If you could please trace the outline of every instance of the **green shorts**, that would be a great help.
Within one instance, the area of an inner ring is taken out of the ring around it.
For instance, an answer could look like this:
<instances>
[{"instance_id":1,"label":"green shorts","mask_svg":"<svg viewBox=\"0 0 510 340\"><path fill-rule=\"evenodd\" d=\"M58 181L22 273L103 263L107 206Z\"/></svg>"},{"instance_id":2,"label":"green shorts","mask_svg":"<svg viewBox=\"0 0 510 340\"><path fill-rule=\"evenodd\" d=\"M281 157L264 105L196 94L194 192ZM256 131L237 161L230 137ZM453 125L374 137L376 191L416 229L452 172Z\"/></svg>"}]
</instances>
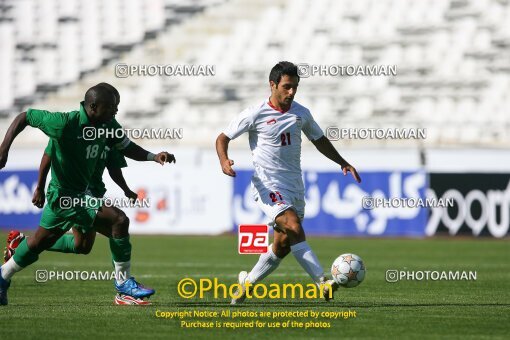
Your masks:
<instances>
[{"instance_id":1,"label":"green shorts","mask_svg":"<svg viewBox=\"0 0 510 340\"><path fill-rule=\"evenodd\" d=\"M47 191L46 197L47 203L44 208L40 222L40 226L46 229L52 229L56 228L67 231L74 227L81 233L86 233L94 230L93 225L99 207L92 207L85 204L79 204L79 202L86 200L88 196L84 194L67 194L57 189L50 186Z\"/></svg>"}]
</instances>

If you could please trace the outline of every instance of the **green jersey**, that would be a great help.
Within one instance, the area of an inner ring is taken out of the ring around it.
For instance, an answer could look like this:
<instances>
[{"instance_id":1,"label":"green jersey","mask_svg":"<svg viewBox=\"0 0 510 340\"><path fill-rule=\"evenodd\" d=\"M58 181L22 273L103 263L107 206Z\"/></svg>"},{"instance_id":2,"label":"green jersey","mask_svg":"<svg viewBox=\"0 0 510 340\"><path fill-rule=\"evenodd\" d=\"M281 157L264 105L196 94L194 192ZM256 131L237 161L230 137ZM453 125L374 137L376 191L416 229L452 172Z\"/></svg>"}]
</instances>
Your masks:
<instances>
[{"instance_id":1,"label":"green jersey","mask_svg":"<svg viewBox=\"0 0 510 340\"><path fill-rule=\"evenodd\" d=\"M98 134L98 138L85 138L89 135L83 133L88 129L100 128L112 132L123 127L114 119L107 123L95 127L90 123L82 102L79 111L63 112L52 112L41 110L29 109L26 115L28 124L41 130L50 138L52 178L49 186L68 194L81 194L87 189L94 174L98 169L98 164L106 147L111 149L115 148L119 150L126 148L130 142L126 136L119 138L122 134L111 133L107 138L106 134Z\"/></svg>"},{"instance_id":2,"label":"green jersey","mask_svg":"<svg viewBox=\"0 0 510 340\"><path fill-rule=\"evenodd\" d=\"M106 191L106 187L103 181L103 174L106 167L111 168L123 168L128 166L124 157L117 149L113 148L112 149L108 146L105 146L105 148L97 162L95 171L93 172L88 188L94 197L103 197ZM53 141L50 139L46 148L45 153L51 158L53 146L52 147Z\"/></svg>"}]
</instances>

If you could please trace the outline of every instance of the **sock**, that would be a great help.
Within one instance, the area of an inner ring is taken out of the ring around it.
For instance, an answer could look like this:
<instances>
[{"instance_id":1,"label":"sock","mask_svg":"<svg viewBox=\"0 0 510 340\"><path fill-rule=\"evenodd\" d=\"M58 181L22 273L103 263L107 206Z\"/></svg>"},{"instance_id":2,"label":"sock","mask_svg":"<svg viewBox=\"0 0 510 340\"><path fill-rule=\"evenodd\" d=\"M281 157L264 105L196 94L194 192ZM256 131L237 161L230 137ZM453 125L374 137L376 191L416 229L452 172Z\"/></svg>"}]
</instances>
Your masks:
<instances>
[{"instance_id":1,"label":"sock","mask_svg":"<svg viewBox=\"0 0 510 340\"><path fill-rule=\"evenodd\" d=\"M320 279L324 276L324 272L320 264L316 255L311 249L306 241L304 241L291 246L291 251L298 262L309 275L315 283L320 284Z\"/></svg>"},{"instance_id":2,"label":"sock","mask_svg":"<svg viewBox=\"0 0 510 340\"><path fill-rule=\"evenodd\" d=\"M10 281L13 275L23 269L21 266L20 266L15 262L13 257L11 257L6 263L1 266L1 275L4 280Z\"/></svg>"},{"instance_id":3,"label":"sock","mask_svg":"<svg viewBox=\"0 0 510 340\"><path fill-rule=\"evenodd\" d=\"M131 245L129 240L129 236L120 239L114 238L110 238L109 241L112 258L114 262L129 262L131 258Z\"/></svg>"},{"instance_id":4,"label":"sock","mask_svg":"<svg viewBox=\"0 0 510 340\"><path fill-rule=\"evenodd\" d=\"M13 257L14 261L22 268L26 267L35 262L38 260L39 254L30 250L27 243L27 239L25 238L19 245L16 249L15 253Z\"/></svg>"},{"instance_id":5,"label":"sock","mask_svg":"<svg viewBox=\"0 0 510 340\"><path fill-rule=\"evenodd\" d=\"M259 260L253 268L248 275L247 279L250 283L254 284L268 276L271 273L278 267L282 259L278 258L274 253L272 249L272 243L266 253L260 255Z\"/></svg>"},{"instance_id":6,"label":"sock","mask_svg":"<svg viewBox=\"0 0 510 340\"><path fill-rule=\"evenodd\" d=\"M130 269L131 249L131 245L129 240L129 236L122 238L118 239L114 238L110 238L109 241L113 262L115 270L115 275L117 284L121 284L130 278Z\"/></svg>"},{"instance_id":7,"label":"sock","mask_svg":"<svg viewBox=\"0 0 510 340\"><path fill-rule=\"evenodd\" d=\"M66 234L59 238L52 247L51 247L46 250L51 251L65 253L77 253L75 247L75 240L74 235L68 234Z\"/></svg>"},{"instance_id":8,"label":"sock","mask_svg":"<svg viewBox=\"0 0 510 340\"><path fill-rule=\"evenodd\" d=\"M123 262L119 262L113 261L114 266L115 270L115 276L117 284L123 284L126 280L130 278L130 261Z\"/></svg>"}]
</instances>

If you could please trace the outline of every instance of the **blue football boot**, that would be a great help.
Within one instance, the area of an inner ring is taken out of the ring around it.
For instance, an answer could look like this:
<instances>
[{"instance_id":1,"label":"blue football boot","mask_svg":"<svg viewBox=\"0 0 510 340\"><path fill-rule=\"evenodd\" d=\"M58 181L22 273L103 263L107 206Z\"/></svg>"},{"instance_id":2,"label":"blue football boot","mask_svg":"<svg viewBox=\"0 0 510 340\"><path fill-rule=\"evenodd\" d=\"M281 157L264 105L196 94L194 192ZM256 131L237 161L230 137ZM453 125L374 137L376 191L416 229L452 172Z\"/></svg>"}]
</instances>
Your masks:
<instances>
[{"instance_id":1,"label":"blue football boot","mask_svg":"<svg viewBox=\"0 0 510 340\"><path fill-rule=\"evenodd\" d=\"M150 288L145 287L137 282L135 280L132 276L130 278L120 285L115 281L115 287L118 293L126 295L133 297L137 299L141 299L146 297L150 297L151 295L155 294L155 290Z\"/></svg>"}]
</instances>

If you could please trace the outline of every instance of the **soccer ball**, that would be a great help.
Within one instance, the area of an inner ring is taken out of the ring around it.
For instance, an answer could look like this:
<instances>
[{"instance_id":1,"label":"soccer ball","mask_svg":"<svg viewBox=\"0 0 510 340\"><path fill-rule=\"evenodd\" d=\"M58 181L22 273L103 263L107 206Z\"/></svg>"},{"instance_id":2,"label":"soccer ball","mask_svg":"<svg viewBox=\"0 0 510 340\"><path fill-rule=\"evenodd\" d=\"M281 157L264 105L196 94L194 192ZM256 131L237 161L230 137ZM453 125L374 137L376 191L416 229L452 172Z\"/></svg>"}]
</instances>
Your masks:
<instances>
[{"instance_id":1,"label":"soccer ball","mask_svg":"<svg viewBox=\"0 0 510 340\"><path fill-rule=\"evenodd\" d=\"M332 265L331 269L331 273L334 281L340 285L349 288L355 287L359 285L364 279L366 271L365 266L361 258L354 254L346 253L348 254L343 254L336 258Z\"/></svg>"}]
</instances>

